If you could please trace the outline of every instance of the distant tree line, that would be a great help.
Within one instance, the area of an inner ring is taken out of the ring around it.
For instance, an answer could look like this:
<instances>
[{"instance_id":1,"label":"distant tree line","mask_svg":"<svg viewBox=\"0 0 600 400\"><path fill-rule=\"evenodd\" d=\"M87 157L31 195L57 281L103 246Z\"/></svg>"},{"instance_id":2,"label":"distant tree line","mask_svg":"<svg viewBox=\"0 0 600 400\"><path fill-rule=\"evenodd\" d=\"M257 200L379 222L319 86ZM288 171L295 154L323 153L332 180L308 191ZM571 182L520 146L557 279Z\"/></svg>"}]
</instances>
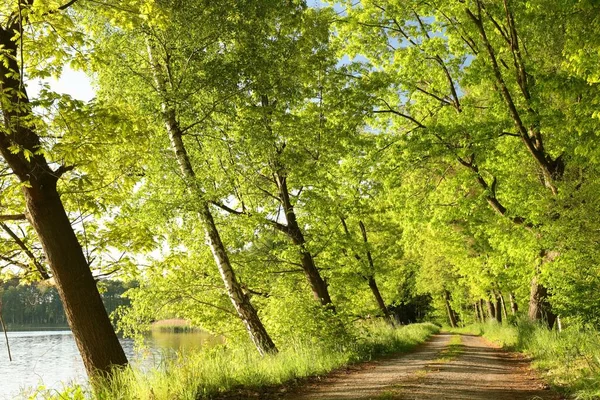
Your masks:
<instances>
[{"instance_id":1,"label":"distant tree line","mask_svg":"<svg viewBox=\"0 0 600 400\"><path fill-rule=\"evenodd\" d=\"M17 326L68 326L66 315L56 288L43 282L39 283L19 284L18 280L10 280L0 285L0 292L2 303L2 315L9 328ZM121 295L135 284L103 279L98 285L106 310L110 314L120 306L129 304L129 300Z\"/></svg>"}]
</instances>

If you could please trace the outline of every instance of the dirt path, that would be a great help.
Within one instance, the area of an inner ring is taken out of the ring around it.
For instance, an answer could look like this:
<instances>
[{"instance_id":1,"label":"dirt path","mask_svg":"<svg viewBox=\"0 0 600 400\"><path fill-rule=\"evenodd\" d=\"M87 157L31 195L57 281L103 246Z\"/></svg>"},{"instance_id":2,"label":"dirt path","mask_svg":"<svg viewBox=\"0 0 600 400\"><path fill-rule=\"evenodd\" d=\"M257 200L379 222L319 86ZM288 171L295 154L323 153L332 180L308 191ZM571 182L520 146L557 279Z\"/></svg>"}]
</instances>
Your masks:
<instances>
[{"instance_id":1,"label":"dirt path","mask_svg":"<svg viewBox=\"0 0 600 400\"><path fill-rule=\"evenodd\" d=\"M438 334L412 353L395 358L369 363L360 368L343 373L335 373L321 382L313 384L283 398L287 400L334 400L349 399L398 400L436 399L447 400L557 400L561 397L550 390L529 370L528 362L520 355L503 351L495 347L481 337L466 335Z\"/></svg>"}]
</instances>

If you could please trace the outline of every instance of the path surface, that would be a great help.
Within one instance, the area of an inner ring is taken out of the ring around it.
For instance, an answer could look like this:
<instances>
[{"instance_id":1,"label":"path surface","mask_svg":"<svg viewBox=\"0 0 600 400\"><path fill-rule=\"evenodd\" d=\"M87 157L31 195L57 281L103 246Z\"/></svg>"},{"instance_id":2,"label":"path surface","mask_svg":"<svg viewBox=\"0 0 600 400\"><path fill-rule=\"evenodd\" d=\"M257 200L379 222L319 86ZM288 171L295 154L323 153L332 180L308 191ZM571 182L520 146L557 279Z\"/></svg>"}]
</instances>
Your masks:
<instances>
[{"instance_id":1,"label":"path surface","mask_svg":"<svg viewBox=\"0 0 600 400\"><path fill-rule=\"evenodd\" d=\"M492 345L481 337L466 335L439 334L410 354L371 363L349 371L336 373L320 382L312 384L284 397L287 400L337 400L348 399L399 400L419 400L423 399L446 400L557 400L562 398L546 387L529 368L529 364L521 355L506 352ZM452 351L448 350L452 342Z\"/></svg>"}]
</instances>

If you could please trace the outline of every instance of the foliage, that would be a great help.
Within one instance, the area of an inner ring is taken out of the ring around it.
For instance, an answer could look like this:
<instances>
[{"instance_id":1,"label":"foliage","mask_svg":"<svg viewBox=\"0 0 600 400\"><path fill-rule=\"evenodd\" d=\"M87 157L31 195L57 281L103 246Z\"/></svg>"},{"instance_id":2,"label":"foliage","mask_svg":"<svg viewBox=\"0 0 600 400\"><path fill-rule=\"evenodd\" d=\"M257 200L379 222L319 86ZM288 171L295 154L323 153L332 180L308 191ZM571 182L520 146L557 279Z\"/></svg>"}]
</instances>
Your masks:
<instances>
[{"instance_id":1,"label":"foliage","mask_svg":"<svg viewBox=\"0 0 600 400\"><path fill-rule=\"evenodd\" d=\"M22 328L67 327L67 319L56 288L45 283L20 284L15 280L3 283L0 287L0 300L2 304L2 314L9 329ZM128 305L128 300L122 297L123 293L136 284L129 284L119 281L104 280L100 282L102 296L107 312L111 313L119 307Z\"/></svg>"},{"instance_id":2,"label":"foliage","mask_svg":"<svg viewBox=\"0 0 600 400\"><path fill-rule=\"evenodd\" d=\"M588 327L575 324L567 327L561 331L550 331L539 325L533 324L527 321L521 321L516 325L501 325L494 323L471 325L458 331L479 334L509 349L523 352L531 356L534 360L533 365L542 372L545 379L558 389L568 394L573 395L575 399L596 399L600 393L600 360L598 356L600 352L600 337L597 331Z\"/></svg>"},{"instance_id":3,"label":"foliage","mask_svg":"<svg viewBox=\"0 0 600 400\"><path fill-rule=\"evenodd\" d=\"M32 120L43 138L39 150L51 163L74 166L59 183L60 193L92 269L141 282L127 293L132 306L119 309L122 332L135 337L157 318L178 317L240 343L246 332L206 243L200 211L207 205L244 294L283 353L300 341L324 348L354 341L353 321L392 315L398 320L453 321L463 325L502 314L514 321L536 303L545 312L530 317L551 319L553 313L572 326L600 327L599 166L599 7L593 0L479 0L423 2L419 0L343 1L311 7L302 0L253 1L139 0L76 3L65 13L57 13L58 2L35 2L26 11L34 32L20 42L26 77L57 76L67 62L91 75L97 98L87 104L44 88L33 101ZM1 272L34 281L46 264L37 236L22 218L0 225ZM8 214L23 212L22 185L2 163L0 203ZM316 274L332 302L314 301ZM166 125L179 127L180 148L175 153ZM193 177L182 175L178 158L184 149ZM17 11L16 2L0 7L1 17Z\"/></svg>"},{"instance_id":4,"label":"foliage","mask_svg":"<svg viewBox=\"0 0 600 400\"><path fill-rule=\"evenodd\" d=\"M252 389L260 391L261 387L272 385L288 384L299 378L324 374L334 369L385 354L396 352L404 352L423 342L432 334L438 331L437 327L431 324L418 324L397 328L381 323L361 324L355 341L347 342L337 342L335 346L324 346L310 342L298 341L275 356L260 357L254 350L248 347L218 347L204 350L196 354L182 355L158 369L147 372L133 368L129 368L116 374L111 381L101 382L97 385L95 396L88 393L83 395L79 388L70 388L66 393L53 393L49 391L37 392L44 399L60 399L62 395L69 393L79 393L77 398L114 399L187 399L192 400L212 397L218 394L233 393L240 389Z\"/></svg>"}]
</instances>

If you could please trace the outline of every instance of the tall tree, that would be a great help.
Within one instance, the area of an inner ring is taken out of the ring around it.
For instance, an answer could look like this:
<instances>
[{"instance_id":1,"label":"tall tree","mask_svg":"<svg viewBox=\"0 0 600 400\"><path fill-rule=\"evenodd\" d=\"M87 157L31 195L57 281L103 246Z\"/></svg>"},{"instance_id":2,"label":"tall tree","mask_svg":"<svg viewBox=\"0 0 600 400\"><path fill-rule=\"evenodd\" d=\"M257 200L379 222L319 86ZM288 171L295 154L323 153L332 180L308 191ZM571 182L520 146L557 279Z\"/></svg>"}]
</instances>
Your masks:
<instances>
[{"instance_id":1,"label":"tall tree","mask_svg":"<svg viewBox=\"0 0 600 400\"><path fill-rule=\"evenodd\" d=\"M0 67L0 107L2 111L3 128L0 133L0 151L5 161L21 184L26 216L34 228L41 243L64 306L71 329L89 375L110 374L112 367L127 365L127 359L113 329L103 304L90 268L64 207L58 187L59 179L67 172L73 170L74 166L61 164L59 160L53 159L42 142L39 130L40 121L35 117L32 105L26 91L25 76L29 73L40 75L43 71L37 63L45 64L64 60L63 42L52 50L44 46L51 37L60 34L53 26L63 24L68 27L72 25L68 8L76 2L68 2L63 6L32 1L17 0L6 3L2 6L0 13L3 19L0 29L0 44L2 48ZM65 34L70 35L68 28L61 28Z\"/></svg>"},{"instance_id":2,"label":"tall tree","mask_svg":"<svg viewBox=\"0 0 600 400\"><path fill-rule=\"evenodd\" d=\"M481 197L494 212L526 231L538 242L538 261L531 265L530 318L553 320L542 279L552 262L545 254L554 253L560 241L546 234L549 227L561 224L561 196L577 196L576 181L569 181L580 167L577 147L589 147L591 142L584 138L592 128L587 124L593 112L588 103L574 103L555 99L582 96L591 101L597 95L580 79L572 76L564 67L564 35L548 33L548 27L563 23L566 11L577 2L536 2L537 6L532 8L522 3L507 1L477 1L457 3L441 1L433 4L388 1L376 3L348 4L348 18L339 25L348 40L346 48L351 57L358 53L369 60L360 77L388 89L373 91L373 114L381 118L377 128L388 131L390 118L396 119L395 126L404 130L398 141L416 156L454 161L449 169L454 175L457 167L464 168L480 191ZM574 107L586 117L584 123L572 117ZM573 132L586 132L576 144ZM549 11L543 16L536 11L543 8ZM559 116L570 122L565 126ZM548 43L540 38L553 37ZM449 176L443 173L440 182Z\"/></svg>"}]
</instances>

